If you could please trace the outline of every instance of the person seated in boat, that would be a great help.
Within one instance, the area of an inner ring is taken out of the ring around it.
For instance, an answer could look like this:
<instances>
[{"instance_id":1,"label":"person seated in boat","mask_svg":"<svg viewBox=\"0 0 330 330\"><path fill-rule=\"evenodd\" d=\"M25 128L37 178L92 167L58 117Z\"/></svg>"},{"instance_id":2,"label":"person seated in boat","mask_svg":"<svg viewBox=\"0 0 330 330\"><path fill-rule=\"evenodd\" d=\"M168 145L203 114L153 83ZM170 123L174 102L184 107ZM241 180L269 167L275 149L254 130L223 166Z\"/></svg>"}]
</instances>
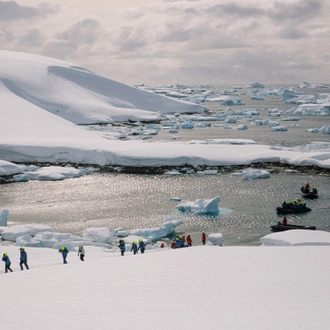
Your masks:
<instances>
[{"instance_id":1,"label":"person seated in boat","mask_svg":"<svg viewBox=\"0 0 330 330\"><path fill-rule=\"evenodd\" d=\"M309 193L310 191L310 187L309 183L306 183L306 184L303 189L303 193Z\"/></svg>"},{"instance_id":2,"label":"person seated in boat","mask_svg":"<svg viewBox=\"0 0 330 330\"><path fill-rule=\"evenodd\" d=\"M282 223L283 225L287 225L287 218L284 216L282 219Z\"/></svg>"},{"instance_id":3,"label":"person seated in boat","mask_svg":"<svg viewBox=\"0 0 330 330\"><path fill-rule=\"evenodd\" d=\"M316 186L314 185L312 189L312 191L314 194L318 194L318 192Z\"/></svg>"},{"instance_id":4,"label":"person seated in boat","mask_svg":"<svg viewBox=\"0 0 330 330\"><path fill-rule=\"evenodd\" d=\"M290 200L286 201L284 201L282 205L282 208L288 209L292 209L294 206L294 201Z\"/></svg>"},{"instance_id":5,"label":"person seated in boat","mask_svg":"<svg viewBox=\"0 0 330 330\"><path fill-rule=\"evenodd\" d=\"M303 203L299 198L298 201L296 203L296 208L303 208Z\"/></svg>"}]
</instances>

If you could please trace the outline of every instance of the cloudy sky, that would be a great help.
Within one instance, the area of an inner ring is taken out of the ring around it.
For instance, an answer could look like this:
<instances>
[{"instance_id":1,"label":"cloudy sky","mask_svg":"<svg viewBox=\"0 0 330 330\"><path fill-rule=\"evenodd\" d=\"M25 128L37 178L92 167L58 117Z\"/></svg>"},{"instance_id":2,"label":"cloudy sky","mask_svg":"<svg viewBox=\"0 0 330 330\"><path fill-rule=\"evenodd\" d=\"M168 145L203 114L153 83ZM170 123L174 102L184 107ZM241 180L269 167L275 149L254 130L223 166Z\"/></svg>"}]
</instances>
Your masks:
<instances>
[{"instance_id":1,"label":"cloudy sky","mask_svg":"<svg viewBox=\"0 0 330 330\"><path fill-rule=\"evenodd\" d=\"M259 82L266 84L271 83L296 83L304 80L313 83L330 83L330 22L329 18L330 0L127 0L17 0L15 1L0 1L0 48L49 56L78 64L106 77L128 84L140 83L153 84L231 84Z\"/></svg>"}]
</instances>

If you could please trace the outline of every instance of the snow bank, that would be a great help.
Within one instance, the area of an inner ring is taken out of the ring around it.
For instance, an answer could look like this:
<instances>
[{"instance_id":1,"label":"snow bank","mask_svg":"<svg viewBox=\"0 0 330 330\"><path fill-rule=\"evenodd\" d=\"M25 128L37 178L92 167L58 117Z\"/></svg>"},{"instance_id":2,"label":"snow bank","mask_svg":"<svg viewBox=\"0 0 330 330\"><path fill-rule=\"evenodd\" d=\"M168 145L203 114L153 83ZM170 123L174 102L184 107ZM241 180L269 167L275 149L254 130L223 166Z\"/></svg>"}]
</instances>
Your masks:
<instances>
[{"instance_id":1,"label":"snow bank","mask_svg":"<svg viewBox=\"0 0 330 330\"><path fill-rule=\"evenodd\" d=\"M52 228L48 226L38 224L13 226L9 227L3 227L0 229L0 233L3 240L15 242L20 246L39 247L58 248L64 244L70 251L80 244L87 245L93 245L97 246L110 247L114 244L115 248L119 238L125 237L125 240L132 241L140 238L144 238L149 240L156 241L162 238L166 237L174 232L176 227L184 222L181 220L175 220L171 217L166 217L160 227L128 230L120 229L115 229L107 227L97 228L89 228L84 230L81 237L73 235L69 233L58 233L52 232ZM8 215L8 211L4 210L1 214L5 219Z\"/></svg>"},{"instance_id":2,"label":"snow bank","mask_svg":"<svg viewBox=\"0 0 330 330\"><path fill-rule=\"evenodd\" d=\"M222 246L222 243L224 239L221 233L212 233L214 234L209 234L208 237L208 242L212 243L214 245Z\"/></svg>"},{"instance_id":3,"label":"snow bank","mask_svg":"<svg viewBox=\"0 0 330 330\"><path fill-rule=\"evenodd\" d=\"M330 246L330 232L321 231L315 230L305 230L295 229L293 230L289 230L282 232L272 233L261 238L260 239L261 243L266 246L271 246L275 245L278 246L292 246L319 245L323 245Z\"/></svg>"}]
</instances>

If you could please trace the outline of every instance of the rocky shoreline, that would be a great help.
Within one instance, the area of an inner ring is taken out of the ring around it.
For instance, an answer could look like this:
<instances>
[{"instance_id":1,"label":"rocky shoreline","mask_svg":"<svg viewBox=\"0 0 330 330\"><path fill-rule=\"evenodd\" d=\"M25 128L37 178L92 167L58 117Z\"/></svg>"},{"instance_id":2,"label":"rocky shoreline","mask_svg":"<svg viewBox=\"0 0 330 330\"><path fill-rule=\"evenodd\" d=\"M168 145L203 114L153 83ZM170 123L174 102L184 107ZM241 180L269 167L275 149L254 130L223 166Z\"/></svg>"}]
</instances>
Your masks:
<instances>
[{"instance_id":1,"label":"rocky shoreline","mask_svg":"<svg viewBox=\"0 0 330 330\"><path fill-rule=\"evenodd\" d=\"M209 171L216 171L219 173L229 173L227 174L238 172L248 168L266 170L272 174L287 173L295 173L311 175L330 175L330 168L324 168L313 166L295 166L290 164L276 163L262 163L260 162L247 165L238 165L212 166L200 165L195 167L190 165L174 166L146 167L130 167L109 165L105 166L81 164L55 163L26 163L27 166L32 165L40 167L55 166L62 166L60 167L70 166L76 168L93 168L100 173L134 174L145 175L161 175L169 171L176 171L183 174L197 174L198 172ZM12 179L14 175L4 176L0 177L0 184L13 183Z\"/></svg>"}]
</instances>

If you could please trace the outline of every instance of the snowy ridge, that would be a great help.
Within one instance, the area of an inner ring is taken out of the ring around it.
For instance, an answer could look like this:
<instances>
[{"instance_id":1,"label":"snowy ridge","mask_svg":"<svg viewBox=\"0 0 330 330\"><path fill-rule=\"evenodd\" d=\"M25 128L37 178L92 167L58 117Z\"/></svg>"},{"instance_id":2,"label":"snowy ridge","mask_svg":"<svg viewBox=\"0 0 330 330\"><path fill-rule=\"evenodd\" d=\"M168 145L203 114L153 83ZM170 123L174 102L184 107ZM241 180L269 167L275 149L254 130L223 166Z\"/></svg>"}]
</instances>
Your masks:
<instances>
[{"instance_id":1,"label":"snowy ridge","mask_svg":"<svg viewBox=\"0 0 330 330\"><path fill-rule=\"evenodd\" d=\"M43 109L77 124L106 123L116 121L139 120L152 121L159 120L159 113L180 112L204 112L205 108L190 102L174 100L164 96L140 90L97 75L86 69L64 61L33 55L0 50L0 83L13 94L29 102L36 107Z\"/></svg>"}]
</instances>

